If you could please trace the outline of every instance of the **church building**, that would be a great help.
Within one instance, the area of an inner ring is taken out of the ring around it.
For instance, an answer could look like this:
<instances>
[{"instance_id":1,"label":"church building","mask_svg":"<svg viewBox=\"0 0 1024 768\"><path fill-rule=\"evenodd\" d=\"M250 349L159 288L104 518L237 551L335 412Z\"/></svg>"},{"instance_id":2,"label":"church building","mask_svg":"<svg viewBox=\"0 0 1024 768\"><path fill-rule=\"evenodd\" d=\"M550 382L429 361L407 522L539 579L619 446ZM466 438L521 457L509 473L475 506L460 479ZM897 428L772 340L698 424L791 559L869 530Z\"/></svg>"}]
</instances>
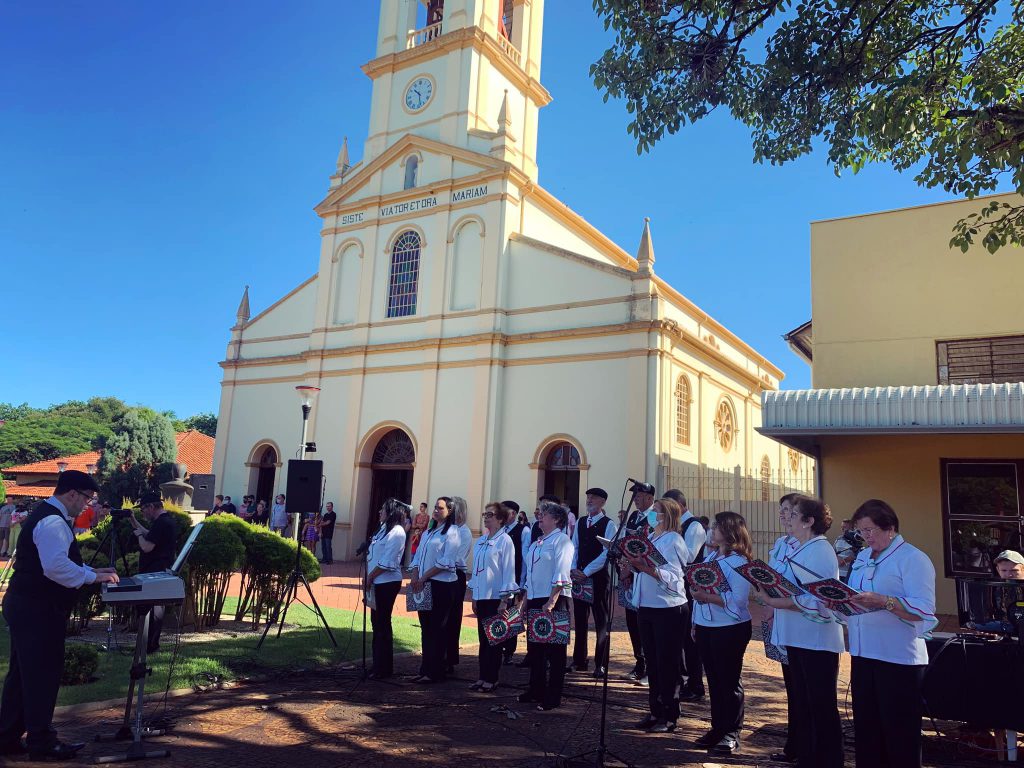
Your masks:
<instances>
[{"instance_id":1,"label":"church building","mask_svg":"<svg viewBox=\"0 0 1024 768\"><path fill-rule=\"evenodd\" d=\"M389 495L414 504L444 495L463 495L470 505L470 525L478 531L484 503L510 498L530 512L541 493L553 492L578 511L588 486L606 487L614 510L627 476L668 486L675 466L724 467L750 477L791 462L785 447L759 434L762 391L777 389L783 372L658 276L650 224L638 221L639 246L634 257L541 186L537 161L539 111L553 99L540 82L544 0L381 0L376 57L362 68L373 84L368 137L359 162L351 163L345 144L325 198L315 209L322 220L322 244L316 273L253 318L245 293L225 358L214 468L220 493L270 498L286 488L287 461L300 455L302 416L296 386L320 388L304 436L324 465L324 493L338 514L335 551L348 557L376 523L376 510Z\"/></svg>"}]
</instances>

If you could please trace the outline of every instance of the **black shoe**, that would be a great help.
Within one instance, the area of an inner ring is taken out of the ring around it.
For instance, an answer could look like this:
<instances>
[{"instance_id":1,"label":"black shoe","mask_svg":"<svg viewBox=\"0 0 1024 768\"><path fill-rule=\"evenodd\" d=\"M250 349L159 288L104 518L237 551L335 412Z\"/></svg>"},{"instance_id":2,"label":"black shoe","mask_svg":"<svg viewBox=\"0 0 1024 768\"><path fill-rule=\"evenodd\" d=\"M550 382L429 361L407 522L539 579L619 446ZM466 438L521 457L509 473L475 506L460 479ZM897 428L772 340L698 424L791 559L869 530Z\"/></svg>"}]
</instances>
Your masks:
<instances>
[{"instance_id":1,"label":"black shoe","mask_svg":"<svg viewBox=\"0 0 1024 768\"><path fill-rule=\"evenodd\" d=\"M538 704L536 707L537 711L543 712L558 708L561 705L555 704Z\"/></svg>"},{"instance_id":2,"label":"black shoe","mask_svg":"<svg viewBox=\"0 0 1024 768\"><path fill-rule=\"evenodd\" d=\"M505 656L503 659L503 665L512 665L514 662L514 656L510 655L509 656Z\"/></svg>"},{"instance_id":3,"label":"black shoe","mask_svg":"<svg viewBox=\"0 0 1024 768\"><path fill-rule=\"evenodd\" d=\"M679 698L680 702L694 702L703 700L705 696L704 692L684 691L680 693Z\"/></svg>"},{"instance_id":4,"label":"black shoe","mask_svg":"<svg viewBox=\"0 0 1024 768\"><path fill-rule=\"evenodd\" d=\"M23 742L19 739L12 742L0 744L0 755L18 755L23 754L27 751Z\"/></svg>"},{"instance_id":5,"label":"black shoe","mask_svg":"<svg viewBox=\"0 0 1024 768\"><path fill-rule=\"evenodd\" d=\"M710 755L720 755L725 756L732 755L739 747L739 740L733 736L726 735L718 743L709 747L708 751Z\"/></svg>"},{"instance_id":6,"label":"black shoe","mask_svg":"<svg viewBox=\"0 0 1024 768\"><path fill-rule=\"evenodd\" d=\"M634 683L644 678L646 675L645 669L642 667L636 667L624 677L628 680L633 681Z\"/></svg>"},{"instance_id":7,"label":"black shoe","mask_svg":"<svg viewBox=\"0 0 1024 768\"><path fill-rule=\"evenodd\" d=\"M581 673L588 671L588 664L577 664L573 661L566 669L566 674Z\"/></svg>"},{"instance_id":8,"label":"black shoe","mask_svg":"<svg viewBox=\"0 0 1024 768\"><path fill-rule=\"evenodd\" d=\"M769 760L772 762L788 764L796 764L798 759L795 755L790 755L785 752L777 752L769 754Z\"/></svg>"},{"instance_id":9,"label":"black shoe","mask_svg":"<svg viewBox=\"0 0 1024 768\"><path fill-rule=\"evenodd\" d=\"M649 714L641 720L634 724L633 728L637 730L647 731L648 730L659 722L657 718Z\"/></svg>"},{"instance_id":10,"label":"black shoe","mask_svg":"<svg viewBox=\"0 0 1024 768\"><path fill-rule=\"evenodd\" d=\"M42 751L29 751L29 760L35 761L46 760L66 761L74 758L77 754L86 745L83 743L67 743L59 742L47 749Z\"/></svg>"},{"instance_id":11,"label":"black shoe","mask_svg":"<svg viewBox=\"0 0 1024 768\"><path fill-rule=\"evenodd\" d=\"M691 743L695 746L704 748L708 748L717 744L722 739L718 735L711 730L709 730L703 735L695 739Z\"/></svg>"}]
</instances>

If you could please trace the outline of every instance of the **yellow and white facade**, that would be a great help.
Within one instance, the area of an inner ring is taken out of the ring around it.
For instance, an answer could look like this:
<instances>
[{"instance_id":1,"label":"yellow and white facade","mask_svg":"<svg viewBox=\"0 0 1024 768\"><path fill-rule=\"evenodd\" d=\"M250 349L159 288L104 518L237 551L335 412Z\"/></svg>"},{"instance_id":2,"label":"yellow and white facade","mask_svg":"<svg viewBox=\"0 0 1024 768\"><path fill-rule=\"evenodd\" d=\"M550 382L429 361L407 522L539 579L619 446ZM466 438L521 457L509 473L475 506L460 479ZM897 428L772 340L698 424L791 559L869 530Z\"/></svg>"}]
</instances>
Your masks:
<instances>
[{"instance_id":1,"label":"yellow and white facade","mask_svg":"<svg viewBox=\"0 0 1024 768\"><path fill-rule=\"evenodd\" d=\"M300 384L322 388L306 434L324 463L326 499L334 501L339 520L336 543L340 554L354 551L390 470L406 472L408 502L428 501L439 495L461 495L469 501L473 528L485 502L512 498L529 510L555 474L577 473L572 483L559 482L574 507L587 487L600 484L614 495L628 475L664 485L673 462L742 468L748 474L787 462L787 448L759 435L761 392L779 387L781 371L656 275L650 229L645 223L637 256L630 255L538 184L538 113L552 98L540 83L544 0L515 0L502 22L497 0L446 0L441 22L422 27L416 0L382 0L376 58L362 68L373 82L369 133L361 161L351 166L344 148L326 198L315 208L322 220L322 244L317 273L254 318L241 306L225 359L215 470L222 493L253 492L276 466L275 491L285 490L285 459L297 456L301 415L293 389ZM390 460L380 441L399 430L410 450Z\"/></svg>"}]
</instances>

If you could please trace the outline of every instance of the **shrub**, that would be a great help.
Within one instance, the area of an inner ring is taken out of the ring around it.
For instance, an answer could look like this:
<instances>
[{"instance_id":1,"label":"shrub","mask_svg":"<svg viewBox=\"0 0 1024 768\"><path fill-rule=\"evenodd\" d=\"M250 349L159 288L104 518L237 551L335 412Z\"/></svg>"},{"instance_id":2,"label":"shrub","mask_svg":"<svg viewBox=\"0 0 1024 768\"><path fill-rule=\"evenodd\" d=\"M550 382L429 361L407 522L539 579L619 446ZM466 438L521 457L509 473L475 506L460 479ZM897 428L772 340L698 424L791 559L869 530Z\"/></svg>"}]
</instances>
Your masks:
<instances>
[{"instance_id":1,"label":"shrub","mask_svg":"<svg viewBox=\"0 0 1024 768\"><path fill-rule=\"evenodd\" d=\"M241 566L246 556L246 549L231 516L217 514L206 519L204 527L196 540L183 574L186 584L187 608L193 610L197 630L214 626L219 622L232 574Z\"/></svg>"},{"instance_id":2,"label":"shrub","mask_svg":"<svg viewBox=\"0 0 1024 768\"><path fill-rule=\"evenodd\" d=\"M65 649L63 670L61 680L61 685L75 685L87 683L92 680L99 667L99 654L97 648L91 644L76 642L67 645Z\"/></svg>"}]
</instances>

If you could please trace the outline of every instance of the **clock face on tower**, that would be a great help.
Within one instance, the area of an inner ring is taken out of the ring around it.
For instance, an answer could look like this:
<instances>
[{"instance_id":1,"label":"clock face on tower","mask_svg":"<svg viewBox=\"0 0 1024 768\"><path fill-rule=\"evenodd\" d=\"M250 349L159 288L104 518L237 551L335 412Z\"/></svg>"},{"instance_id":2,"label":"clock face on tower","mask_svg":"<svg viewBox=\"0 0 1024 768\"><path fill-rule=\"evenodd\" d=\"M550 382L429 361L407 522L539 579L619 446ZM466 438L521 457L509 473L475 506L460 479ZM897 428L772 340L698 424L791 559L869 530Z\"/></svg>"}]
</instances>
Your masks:
<instances>
[{"instance_id":1,"label":"clock face on tower","mask_svg":"<svg viewBox=\"0 0 1024 768\"><path fill-rule=\"evenodd\" d=\"M412 112L418 112L425 108L432 98L434 86L433 82L429 77L422 76L416 78L407 88L404 99L405 107Z\"/></svg>"}]
</instances>

